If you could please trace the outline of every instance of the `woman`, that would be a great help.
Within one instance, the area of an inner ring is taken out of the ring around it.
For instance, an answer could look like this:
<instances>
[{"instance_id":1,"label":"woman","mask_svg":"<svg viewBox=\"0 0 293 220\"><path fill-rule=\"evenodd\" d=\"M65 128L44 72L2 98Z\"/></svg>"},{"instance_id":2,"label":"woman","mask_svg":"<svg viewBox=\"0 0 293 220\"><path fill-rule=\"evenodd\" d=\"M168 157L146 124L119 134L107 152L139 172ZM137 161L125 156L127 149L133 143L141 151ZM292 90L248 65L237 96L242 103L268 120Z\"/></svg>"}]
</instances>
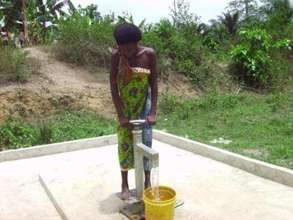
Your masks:
<instances>
[{"instance_id":1,"label":"woman","mask_svg":"<svg viewBox=\"0 0 293 220\"><path fill-rule=\"evenodd\" d=\"M134 168L134 164L132 126L129 121L137 119L145 119L146 123L143 128L143 143L149 147L152 146L152 126L156 121L157 97L158 92L157 85L156 56L153 49L138 45L142 37L142 34L138 27L132 24L125 23L117 26L114 31L114 36L117 43L117 49L112 50L111 72L110 77L112 98L118 115L119 123L117 132L118 134L118 149L122 180L122 193L121 195L123 199L128 199L130 195L128 180L128 170ZM150 168L147 160L144 161L145 177L145 188L150 187Z\"/></svg>"},{"instance_id":2,"label":"woman","mask_svg":"<svg viewBox=\"0 0 293 220\"><path fill-rule=\"evenodd\" d=\"M25 36L23 31L21 31L19 35L19 43L21 48L24 48L25 44Z\"/></svg>"}]
</instances>

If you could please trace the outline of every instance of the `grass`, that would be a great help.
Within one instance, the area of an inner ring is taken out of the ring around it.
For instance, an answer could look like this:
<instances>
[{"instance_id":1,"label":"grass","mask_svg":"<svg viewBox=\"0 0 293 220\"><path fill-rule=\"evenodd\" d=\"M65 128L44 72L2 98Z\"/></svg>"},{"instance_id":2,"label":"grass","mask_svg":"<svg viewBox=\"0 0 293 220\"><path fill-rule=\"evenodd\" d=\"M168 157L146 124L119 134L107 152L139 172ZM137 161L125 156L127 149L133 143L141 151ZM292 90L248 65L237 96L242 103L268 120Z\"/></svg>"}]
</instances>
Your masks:
<instances>
[{"instance_id":1,"label":"grass","mask_svg":"<svg viewBox=\"0 0 293 220\"><path fill-rule=\"evenodd\" d=\"M39 72L38 71L40 67L40 63L36 60L27 56L27 53L24 52L19 49L12 48L8 47L0 47L0 83L3 82L25 82L34 74L38 74Z\"/></svg>"},{"instance_id":2,"label":"grass","mask_svg":"<svg viewBox=\"0 0 293 220\"><path fill-rule=\"evenodd\" d=\"M78 139L101 136L115 133L115 127L113 122L102 118L102 117L90 112L75 111L71 110L67 111L64 110L51 117L42 121L27 122L19 118L10 118L4 123L0 125L0 149L14 149L22 147L28 147L36 145L60 142Z\"/></svg>"},{"instance_id":3,"label":"grass","mask_svg":"<svg viewBox=\"0 0 293 220\"><path fill-rule=\"evenodd\" d=\"M220 96L216 95L205 96L200 98L186 101L181 101L174 97L165 96L160 104L159 120L157 128L166 130L171 133L209 144L251 157L293 169L293 91L287 93L283 93L264 95L258 95L254 93L245 93L237 95L229 94ZM228 144L219 143L212 144L212 140L217 140L220 138L233 141Z\"/></svg>"},{"instance_id":4,"label":"grass","mask_svg":"<svg viewBox=\"0 0 293 220\"><path fill-rule=\"evenodd\" d=\"M194 99L182 101L181 99L171 96L164 96L159 104L158 121L156 128L166 130L171 133L216 146L237 153L278 165L293 169L293 91L287 91L262 95L250 92L244 92L239 94L213 95L204 96ZM101 136L116 133L115 124L112 120L107 120L93 113L73 110L61 110L58 114L42 121L28 122L18 119L10 119L0 126L0 149L12 149L22 147L27 147L39 144L53 143L77 139ZM210 143L221 138L232 141L230 144Z\"/></svg>"}]
</instances>

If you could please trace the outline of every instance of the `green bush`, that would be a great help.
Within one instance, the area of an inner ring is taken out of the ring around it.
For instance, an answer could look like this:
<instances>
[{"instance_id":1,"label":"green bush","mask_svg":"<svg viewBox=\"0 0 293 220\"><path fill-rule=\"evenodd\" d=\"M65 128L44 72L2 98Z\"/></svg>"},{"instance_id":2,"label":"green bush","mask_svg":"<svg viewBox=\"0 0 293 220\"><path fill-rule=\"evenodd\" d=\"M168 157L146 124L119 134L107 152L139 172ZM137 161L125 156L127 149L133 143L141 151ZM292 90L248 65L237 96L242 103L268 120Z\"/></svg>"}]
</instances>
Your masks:
<instances>
[{"instance_id":1,"label":"green bush","mask_svg":"<svg viewBox=\"0 0 293 220\"><path fill-rule=\"evenodd\" d=\"M256 83L260 83L264 84L268 83L271 77L269 72L272 62L272 60L269 54L272 42L272 37L264 30L256 28L244 30L240 32L240 43L233 47L231 51L231 55L235 65L236 69L236 74L250 84Z\"/></svg>"},{"instance_id":2,"label":"green bush","mask_svg":"<svg viewBox=\"0 0 293 220\"><path fill-rule=\"evenodd\" d=\"M11 149L15 149L15 148L31 146L37 143L37 131L34 127L20 119L14 118L9 118L6 122L6 123L0 126L0 148L4 149L4 148L8 147Z\"/></svg>"},{"instance_id":3,"label":"green bush","mask_svg":"<svg viewBox=\"0 0 293 220\"><path fill-rule=\"evenodd\" d=\"M217 74L213 67L212 63L207 61L208 53L209 53L207 49L203 44L201 36L192 31L185 28L181 29L176 28L169 20L161 20L161 21L149 29L148 31L144 32L144 37L143 41L144 45L152 47L156 50L159 60L159 71L162 73L168 72L172 72L172 71L181 73L188 77L192 82L202 89L207 86L207 79L210 78L215 79L210 75Z\"/></svg>"},{"instance_id":4,"label":"green bush","mask_svg":"<svg viewBox=\"0 0 293 220\"><path fill-rule=\"evenodd\" d=\"M263 87L263 86L268 87L272 86L274 81L282 76L288 79L289 73L284 74L280 71L283 67L279 65L281 60L286 61L281 57L287 53L291 53L292 47L292 41L288 39L284 39L274 40L271 36L266 30L254 27L240 31L240 39L239 43L234 46L231 51L231 56L233 61L232 66L232 72L242 80L250 86Z\"/></svg>"},{"instance_id":5,"label":"green bush","mask_svg":"<svg viewBox=\"0 0 293 220\"><path fill-rule=\"evenodd\" d=\"M88 17L79 15L77 12L76 14L61 22L59 27L60 31L60 35L57 44L53 47L53 51L58 59L69 62L75 63L79 65L85 65L94 67L99 66L108 67L110 63L110 56L109 47L113 46L114 41L112 36L113 28L112 22L109 18L105 17L105 19L100 21L93 21Z\"/></svg>"},{"instance_id":6,"label":"green bush","mask_svg":"<svg viewBox=\"0 0 293 220\"><path fill-rule=\"evenodd\" d=\"M174 107L175 107L180 104L180 103L177 97L168 95L164 95L162 99L159 104L159 108L162 113L167 115L168 114L172 113L174 111Z\"/></svg>"},{"instance_id":7,"label":"green bush","mask_svg":"<svg viewBox=\"0 0 293 220\"><path fill-rule=\"evenodd\" d=\"M23 82L27 81L32 74L34 74L38 73L39 66L39 62L32 58L28 58L26 53L17 49L12 48L8 47L0 47L0 82L12 81Z\"/></svg>"},{"instance_id":8,"label":"green bush","mask_svg":"<svg viewBox=\"0 0 293 220\"><path fill-rule=\"evenodd\" d=\"M113 126L113 122L105 119L91 112L73 111L61 111L45 121L37 121L29 122L19 118L9 118L2 124L0 124L0 151L4 149L13 149L23 147L28 147L36 145L46 144L67 141L77 139L87 138L100 136L115 133L115 126Z\"/></svg>"},{"instance_id":9,"label":"green bush","mask_svg":"<svg viewBox=\"0 0 293 220\"><path fill-rule=\"evenodd\" d=\"M197 85L202 88L206 87L207 82L211 75L216 75L217 72L212 63L207 61L207 49L202 42L201 36L190 30L188 28L180 29L173 25L171 21L167 19L163 19L159 23L152 25L148 25L143 23L140 25L143 32L143 37L142 44L146 46L154 48L157 54L158 60L158 71L162 74L169 74L173 72L180 72L186 76ZM113 27L122 20L126 20L133 23L133 19L118 17L118 20L107 16L94 21L88 17L77 13L68 19L60 23L60 34L58 42L53 49L58 59L71 62L80 65L84 65L97 67L109 67L110 61L109 47L116 47L113 37ZM191 28L195 29L195 22ZM212 76L212 79L217 78Z\"/></svg>"},{"instance_id":10,"label":"green bush","mask_svg":"<svg viewBox=\"0 0 293 220\"><path fill-rule=\"evenodd\" d=\"M53 131L51 127L47 124L45 122L41 122L41 123L38 129L39 130L38 143L39 144L48 144L52 142L53 138Z\"/></svg>"}]
</instances>

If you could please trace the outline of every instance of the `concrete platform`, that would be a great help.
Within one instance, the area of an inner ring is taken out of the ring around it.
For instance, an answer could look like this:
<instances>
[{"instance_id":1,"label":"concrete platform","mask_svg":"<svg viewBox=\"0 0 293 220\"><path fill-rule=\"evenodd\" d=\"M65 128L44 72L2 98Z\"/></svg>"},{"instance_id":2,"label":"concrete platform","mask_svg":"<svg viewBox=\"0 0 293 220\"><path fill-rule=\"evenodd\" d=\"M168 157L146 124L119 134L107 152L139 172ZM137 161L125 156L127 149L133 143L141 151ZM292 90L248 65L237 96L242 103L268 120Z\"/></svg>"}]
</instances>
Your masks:
<instances>
[{"instance_id":1,"label":"concrete platform","mask_svg":"<svg viewBox=\"0 0 293 220\"><path fill-rule=\"evenodd\" d=\"M117 149L116 144L104 147L96 148L27 159L0 163L0 196L0 220L7 220L58 219L81 220L123 220L126 219L117 212L123 204L114 194L120 190L120 180L119 167L117 161ZM207 220L211 219L224 220L273 220L277 219L288 220L293 220L293 188L260 177L223 163L183 150L176 148L162 142L154 141L154 148L160 152L160 184L173 187L178 192L178 198L185 201L184 205L176 210L176 219L189 220ZM130 172L130 185L134 188L134 174ZM51 201L44 189L52 195ZM41 188L42 183L45 188Z\"/></svg>"},{"instance_id":2,"label":"concrete platform","mask_svg":"<svg viewBox=\"0 0 293 220\"><path fill-rule=\"evenodd\" d=\"M49 166L52 160L45 161L41 158L31 160L30 159L10 162L0 163L0 220L61 220L60 216L47 196L38 179L39 170L39 166Z\"/></svg>"}]
</instances>

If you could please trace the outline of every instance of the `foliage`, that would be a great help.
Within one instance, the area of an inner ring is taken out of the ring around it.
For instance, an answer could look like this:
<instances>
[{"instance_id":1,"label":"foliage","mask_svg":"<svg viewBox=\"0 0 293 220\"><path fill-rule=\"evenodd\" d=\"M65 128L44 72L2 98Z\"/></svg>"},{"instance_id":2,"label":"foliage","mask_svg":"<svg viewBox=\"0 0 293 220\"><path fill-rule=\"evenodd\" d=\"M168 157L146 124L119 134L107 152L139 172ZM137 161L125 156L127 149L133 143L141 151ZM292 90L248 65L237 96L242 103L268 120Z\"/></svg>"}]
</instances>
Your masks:
<instances>
[{"instance_id":1,"label":"foliage","mask_svg":"<svg viewBox=\"0 0 293 220\"><path fill-rule=\"evenodd\" d=\"M208 144L211 144L221 148L251 157L293 169L293 155L292 146L293 136L291 135L293 127L293 93L288 91L274 93L266 95L259 95L255 93L241 92L238 94L227 94L221 95L217 94L207 95L187 100L172 96L163 97L159 105L159 112L157 128L166 130L168 132ZM212 144L211 141L220 139L219 138L232 141L230 144Z\"/></svg>"},{"instance_id":2,"label":"foliage","mask_svg":"<svg viewBox=\"0 0 293 220\"><path fill-rule=\"evenodd\" d=\"M185 32L182 26L178 28L172 24L169 20L165 19L155 25L143 34L144 37L143 40L144 45L153 47L156 51L158 55L159 59L159 71L163 73L175 71L183 74L189 78L195 85L203 89L207 86L207 80L211 75L213 69L213 65L209 62L206 61L208 52L206 47L203 44L202 38L197 31L193 33L189 31Z\"/></svg>"},{"instance_id":3,"label":"foliage","mask_svg":"<svg viewBox=\"0 0 293 220\"><path fill-rule=\"evenodd\" d=\"M4 0L0 2L0 13L4 18L4 25L6 30L17 34L22 30L24 30L24 15L28 20L28 27L29 37L32 43L43 43L50 42L54 39L54 35L57 30L57 26L59 19L67 15L67 14L63 9L64 6L69 6L69 12L73 12L76 10L70 0L59 1L55 0L49 0L45 1L39 0L28 0L18 1L19 0L8 1ZM22 13L23 7L22 3L26 5L26 10Z\"/></svg>"},{"instance_id":4,"label":"foliage","mask_svg":"<svg viewBox=\"0 0 293 220\"><path fill-rule=\"evenodd\" d=\"M173 20L173 24L177 29L186 33L193 34L196 29L199 18L199 17L194 14L190 12L190 5L188 1L184 0L174 0L174 3L172 8L171 9L171 16Z\"/></svg>"},{"instance_id":5,"label":"foliage","mask_svg":"<svg viewBox=\"0 0 293 220\"><path fill-rule=\"evenodd\" d=\"M243 34L238 34L240 30L265 30L273 38L269 41L271 45L285 38L292 39L290 17L291 10L287 0L276 1L272 0L263 0L264 4L260 6L253 0L235 0L230 2L227 11L209 24L200 23L198 17L191 12L188 1L182 0L175 0L171 8L171 14L172 20L164 19L155 24L147 24L145 20L137 24L143 32L143 44L155 48L158 56L158 64L160 73L169 74L174 71L179 72L185 75L198 86L205 88L209 78L214 78L219 73L210 58L216 57L227 63L231 59L226 55L232 45L235 45L232 60L239 76L253 82L266 83L273 79L272 73L276 71L275 75L280 75L277 68L270 64L275 61L275 57L281 58L283 56L273 55L277 50L290 59L292 52L288 49L290 45L279 50L273 47L256 49L252 39L244 39ZM30 21L30 37L36 41L50 42L57 39L58 43L54 45L54 52L59 59L92 67L99 66L108 67L110 60L109 48L115 46L112 34L113 28L117 23L126 22L135 23L132 14L124 13L116 18L113 14L102 16L97 5L91 5L70 10L72 14L66 15L62 10L63 3L56 8L56 2L52 0L47 2L39 1L31 1L28 5L28 17ZM44 21L52 21L49 27L45 28ZM282 31L277 28L281 21Z\"/></svg>"},{"instance_id":6,"label":"foliage","mask_svg":"<svg viewBox=\"0 0 293 220\"><path fill-rule=\"evenodd\" d=\"M289 37L287 36L286 35L286 31L285 31L289 24L292 23L293 15L293 9L291 5L290 4L289 0L263 0L263 5L260 9L260 12L262 15L266 20L264 27L275 37Z\"/></svg>"},{"instance_id":7,"label":"foliage","mask_svg":"<svg viewBox=\"0 0 293 220\"><path fill-rule=\"evenodd\" d=\"M4 24L5 18L3 10L0 9L0 30L3 26L4 28L5 22ZM1 9L1 5L0 7Z\"/></svg>"},{"instance_id":8,"label":"foliage","mask_svg":"<svg viewBox=\"0 0 293 220\"><path fill-rule=\"evenodd\" d=\"M29 34L30 40L31 38L31 43L35 44L42 43L51 43L55 39L58 32L58 25L59 21L64 19L69 15L62 9L66 6L69 6L69 13L75 12L76 10L71 1L62 1L50 0L46 1L38 0L31 0L27 2L27 15L29 22L28 28Z\"/></svg>"},{"instance_id":9,"label":"foliage","mask_svg":"<svg viewBox=\"0 0 293 220\"><path fill-rule=\"evenodd\" d=\"M146 25L143 20L140 24L143 34L143 45L153 47L156 51L158 59L159 72L163 74L172 71L180 72L184 74L198 85L205 88L205 82L207 81L211 67L204 62L205 52L205 48L202 44L200 34L196 31L189 31L193 28L187 28L189 21L180 20L181 18L176 20L181 25L174 26L169 20L165 19L154 25ZM54 49L56 55L60 59L79 64L90 66L100 66L109 67L110 58L109 47L113 47L115 44L112 36L113 28L117 23L124 22L133 22L132 16L127 14L120 16L116 19L113 17L107 17L113 19L106 19L103 16L99 21L93 20L89 17L76 12L75 15L60 23L60 34L59 41ZM193 20L193 25L197 25Z\"/></svg>"},{"instance_id":10,"label":"foliage","mask_svg":"<svg viewBox=\"0 0 293 220\"><path fill-rule=\"evenodd\" d=\"M293 112L292 87L293 66L292 64L293 32L292 9L286 0L264 0L264 6L257 5L255 0L242 0L232 1L227 11L209 24L200 23L199 18L191 12L187 1L175 0L171 12L172 19L164 19L154 24L147 24L145 20L137 24L143 32L143 45L153 47L157 53L160 74L181 73L188 77L196 86L205 92L204 96L184 101L172 96L164 96L159 106L158 127L179 135L186 136L207 143L217 138L222 137L232 140L232 144L218 146L249 156L293 168L292 139ZM58 59L92 67L110 67L110 48L116 46L112 34L115 25L122 22L134 23L133 15L125 13L119 16L112 14L102 16L96 5L70 10L69 14L63 14L62 4L56 7L56 1L30 1L27 7L30 37L38 43L55 41L53 51ZM0 148L13 148L31 146L36 144L51 143L114 133L115 129L113 123L91 113L64 111L41 122L26 122L21 119L10 119L0 126ZM14 80L25 81L29 76L26 54L10 48L0 49L0 81ZM12 27L15 19L21 19L16 7L3 0L1 4L7 3L4 10L0 10L0 20L5 17L5 22ZM227 68L228 63L232 64L232 71L241 81L240 89L235 93L219 95L230 82ZM241 88L247 88L242 81L251 86L273 88L268 95L260 95L253 93L241 93ZM50 26L44 25L48 21L52 21Z\"/></svg>"},{"instance_id":11,"label":"foliage","mask_svg":"<svg viewBox=\"0 0 293 220\"><path fill-rule=\"evenodd\" d=\"M211 24L207 27L205 29L202 33L203 43L206 46L214 53L219 51L221 49L219 48L224 48L224 44L225 46L227 40L229 37L229 32L228 34L227 29L225 26L221 21L214 19L210 20L210 22Z\"/></svg>"},{"instance_id":12,"label":"foliage","mask_svg":"<svg viewBox=\"0 0 293 220\"><path fill-rule=\"evenodd\" d=\"M27 147L35 145L44 144L67 141L75 139L94 137L114 133L115 127L113 126L113 122L106 120L94 114L89 112L65 111L61 111L54 116L44 121L27 122L19 118L10 118L4 123L0 125L0 149L13 149L23 147Z\"/></svg>"},{"instance_id":13,"label":"foliage","mask_svg":"<svg viewBox=\"0 0 293 220\"><path fill-rule=\"evenodd\" d=\"M25 147L35 145L37 141L37 133L35 129L33 127L19 119L13 118L9 118L6 122L5 124L0 126L0 149L8 146L12 149L20 147Z\"/></svg>"},{"instance_id":14,"label":"foliage","mask_svg":"<svg viewBox=\"0 0 293 220\"><path fill-rule=\"evenodd\" d=\"M239 13L241 20L249 21L255 18L257 13L258 5L256 0L233 0L228 3L228 7L229 11L231 11L235 13Z\"/></svg>"},{"instance_id":15,"label":"foliage","mask_svg":"<svg viewBox=\"0 0 293 220\"><path fill-rule=\"evenodd\" d=\"M243 78L249 84L253 84L251 83L258 82L263 84L269 82L270 78L269 71L272 61L269 52L271 48L272 41L271 37L265 30L259 29L252 29L254 30L247 29L249 30L244 30L240 32L240 43L233 48L232 47L231 55L235 65L236 69L236 74Z\"/></svg>"},{"instance_id":16,"label":"foliage","mask_svg":"<svg viewBox=\"0 0 293 220\"><path fill-rule=\"evenodd\" d=\"M21 1L15 0L1 0L0 3L0 10L2 15L4 19L4 27L8 30L14 26L18 26L17 23L18 25L17 21L21 21L22 20L21 13Z\"/></svg>"},{"instance_id":17,"label":"foliage","mask_svg":"<svg viewBox=\"0 0 293 220\"><path fill-rule=\"evenodd\" d=\"M224 13L223 16L220 16L219 19L225 26L229 34L234 35L236 34L238 28L239 22L239 16L240 16L239 12L235 12L234 14L230 13Z\"/></svg>"},{"instance_id":18,"label":"foliage","mask_svg":"<svg viewBox=\"0 0 293 220\"><path fill-rule=\"evenodd\" d=\"M33 74L37 74L38 72L39 66L39 62L38 62L32 58L27 57L27 54L20 50L9 47L1 47L0 45L0 82L12 81L23 82L27 81L29 77Z\"/></svg>"},{"instance_id":19,"label":"foliage","mask_svg":"<svg viewBox=\"0 0 293 220\"><path fill-rule=\"evenodd\" d=\"M198 88L205 89L211 81L213 85L222 73L222 69L218 69L217 60L223 62L222 66L232 61L234 65L231 72L235 73L250 84L270 84L280 73L281 66L275 67L271 62L282 63L275 57L282 58L281 53L290 59L291 53L288 48L279 49L271 46L283 39L292 39L290 24L284 24L285 28L282 35L274 34L267 24L270 23L270 16L274 17L278 10L266 10L265 16L262 8L253 0L237 1L231 2L229 10L209 24L200 23L198 17L191 12L188 2L184 0L175 0L171 10L172 20L163 18L160 22L153 24L147 24L144 20L137 24L143 32L143 44L156 50L158 58L158 69L161 74L171 74L175 71L186 75ZM124 22L135 23L132 14L124 13L119 16L109 15L101 16L97 6L91 5L86 8L79 8L74 15L60 23L60 32L58 38L58 42L54 47L55 54L61 59L87 66L99 66L108 67L110 60L109 46L114 48L115 44L112 35L113 28L116 24ZM232 58L228 56L232 46Z\"/></svg>"},{"instance_id":20,"label":"foliage","mask_svg":"<svg viewBox=\"0 0 293 220\"><path fill-rule=\"evenodd\" d=\"M59 42L55 45L54 50L55 55L60 59L63 60L79 64L80 65L99 66L108 67L110 62L110 56L109 47L113 46L114 41L112 35L113 30L112 21L112 17L105 17L98 22L92 21L89 17L80 15L79 13L75 13L74 15L60 23L60 29Z\"/></svg>"},{"instance_id":21,"label":"foliage","mask_svg":"<svg viewBox=\"0 0 293 220\"><path fill-rule=\"evenodd\" d=\"M143 34L143 44L146 46L154 48L157 54L158 60L158 69L160 73L165 73L170 71L172 65L171 61L172 57L172 52L168 45L170 45L172 36L176 35L176 30L169 20L165 19L163 19L157 24L153 26L146 30Z\"/></svg>"},{"instance_id":22,"label":"foliage","mask_svg":"<svg viewBox=\"0 0 293 220\"><path fill-rule=\"evenodd\" d=\"M91 4L89 5L84 8L83 9L80 5L78 10L80 14L80 15L89 17L91 20L96 21L100 21L98 20L102 19L101 13L98 10L98 6L93 4Z\"/></svg>"}]
</instances>

